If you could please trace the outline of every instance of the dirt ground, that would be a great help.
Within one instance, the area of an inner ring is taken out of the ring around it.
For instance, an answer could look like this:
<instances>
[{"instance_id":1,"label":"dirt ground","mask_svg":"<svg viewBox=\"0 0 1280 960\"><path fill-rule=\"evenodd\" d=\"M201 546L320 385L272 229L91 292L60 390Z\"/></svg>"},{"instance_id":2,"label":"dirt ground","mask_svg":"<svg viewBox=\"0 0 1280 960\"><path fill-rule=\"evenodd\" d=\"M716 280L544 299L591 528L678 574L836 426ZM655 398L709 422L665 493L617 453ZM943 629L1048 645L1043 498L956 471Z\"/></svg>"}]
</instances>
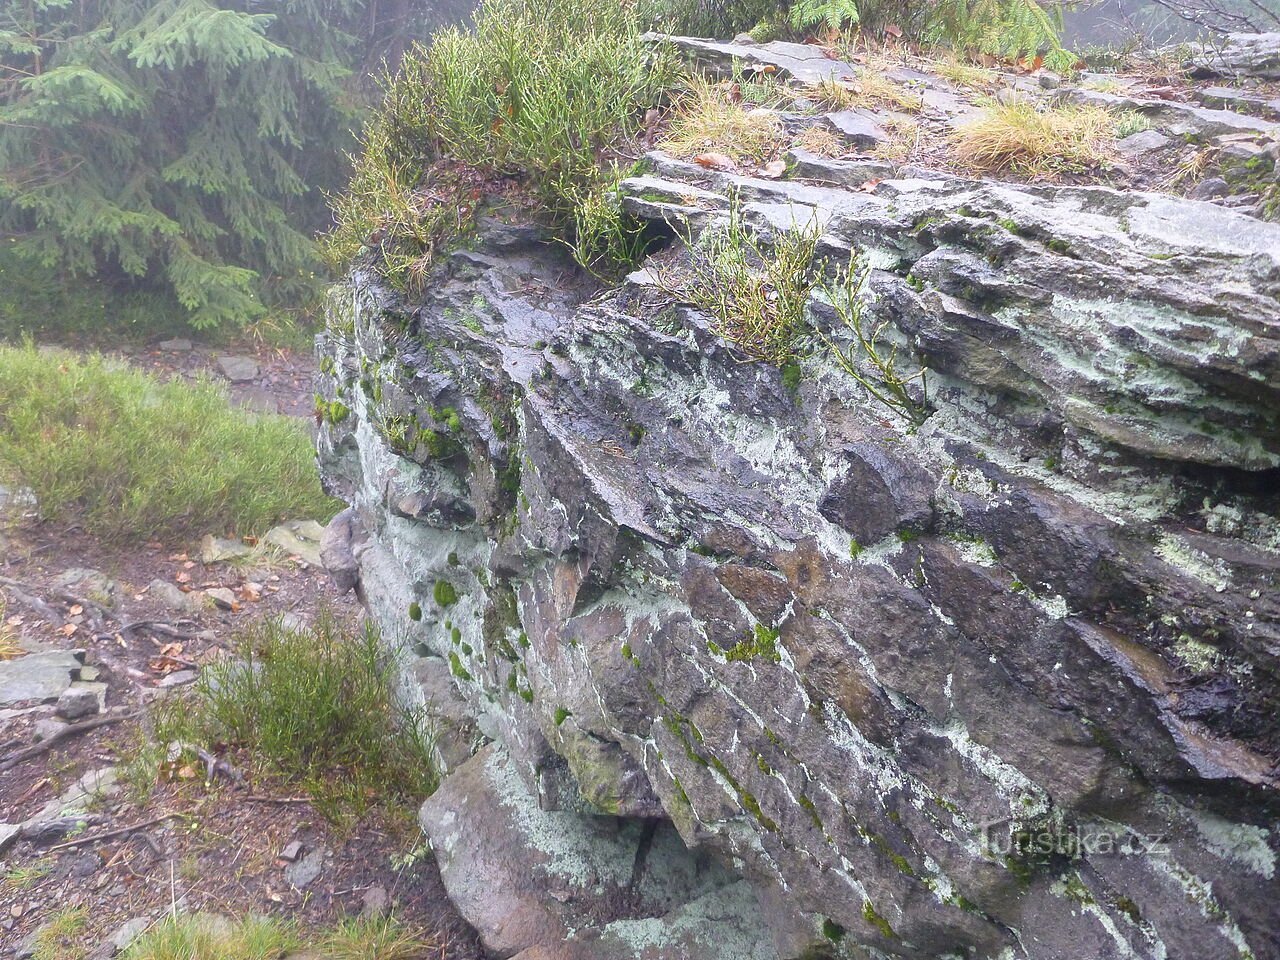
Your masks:
<instances>
[{"instance_id":1,"label":"dirt ground","mask_svg":"<svg viewBox=\"0 0 1280 960\"><path fill-rule=\"evenodd\" d=\"M24 836L5 851L0 827L0 959L20 954L34 932L65 908L84 907L88 917L81 956L110 956L106 942L124 922L139 917L154 918L175 907L234 916L263 912L295 918L305 930L328 926L344 915L358 913L380 889L390 896L394 915L436 941L439 958L462 960L483 956L472 934L445 898L436 866L422 844L411 811L377 810L347 830L331 827L289 783L232 781L220 773L186 767L170 771L145 799L124 780L88 798L79 826L54 824L46 836ZM35 523L11 503L0 523L0 580L7 601L4 627L24 651L83 650L86 679L106 684L104 709L71 724L108 721L28 757L40 723L54 719L55 703L29 701L0 704L0 825L26 822L88 774L125 766L142 733L139 724L150 705L192 679L202 665L232 649L238 629L261 617L290 614L309 621L322 605L347 618L360 615L353 597L337 597L322 570L295 555L258 563L200 563L198 544L149 544L130 550L109 549L73 527ZM305 355L274 353L259 357L262 375L251 384L235 386L239 400L305 416L311 405L311 359ZM216 368L214 351L145 349L129 355L132 361L159 374L192 377ZM168 606L149 585L158 578L192 594L222 586L236 595L234 610L205 605L194 613ZM113 583L111 606L100 589L83 598L57 580L72 568L98 571Z\"/></svg>"}]
</instances>

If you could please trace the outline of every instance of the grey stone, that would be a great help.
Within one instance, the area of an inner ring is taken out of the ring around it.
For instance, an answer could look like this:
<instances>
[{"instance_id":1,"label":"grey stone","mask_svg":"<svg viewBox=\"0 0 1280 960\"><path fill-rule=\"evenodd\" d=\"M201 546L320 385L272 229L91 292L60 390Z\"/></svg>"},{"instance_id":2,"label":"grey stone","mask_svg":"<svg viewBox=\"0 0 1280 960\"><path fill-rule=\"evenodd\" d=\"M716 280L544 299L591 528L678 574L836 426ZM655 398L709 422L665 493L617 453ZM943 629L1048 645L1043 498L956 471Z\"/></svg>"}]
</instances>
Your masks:
<instances>
[{"instance_id":1,"label":"grey stone","mask_svg":"<svg viewBox=\"0 0 1280 960\"><path fill-rule=\"evenodd\" d=\"M293 840L284 847L280 853L280 857L285 860L291 862L298 860L304 850L304 846L302 842L297 840Z\"/></svg>"},{"instance_id":2,"label":"grey stone","mask_svg":"<svg viewBox=\"0 0 1280 960\"><path fill-rule=\"evenodd\" d=\"M152 921L145 917L136 917L125 922L109 937L109 942L115 953L123 952L151 926Z\"/></svg>"},{"instance_id":3,"label":"grey stone","mask_svg":"<svg viewBox=\"0 0 1280 960\"><path fill-rule=\"evenodd\" d=\"M373 885L366 890L362 897L360 916L369 919L380 919L390 914L392 905L391 898L385 887L378 885Z\"/></svg>"},{"instance_id":4,"label":"grey stone","mask_svg":"<svg viewBox=\"0 0 1280 960\"><path fill-rule=\"evenodd\" d=\"M46 717L37 721L34 726L32 736L33 742L40 742L58 736L68 725L62 720Z\"/></svg>"},{"instance_id":5,"label":"grey stone","mask_svg":"<svg viewBox=\"0 0 1280 960\"><path fill-rule=\"evenodd\" d=\"M88 599L107 607L115 607L119 599L120 588L118 583L100 571L86 568L73 568L65 571L54 580L58 585L73 591Z\"/></svg>"},{"instance_id":6,"label":"grey stone","mask_svg":"<svg viewBox=\"0 0 1280 960\"><path fill-rule=\"evenodd\" d=\"M255 380L259 374L259 366L256 360L250 357L231 355L223 355L216 358L216 363L223 376L233 382L245 382Z\"/></svg>"},{"instance_id":7,"label":"grey stone","mask_svg":"<svg viewBox=\"0 0 1280 960\"><path fill-rule=\"evenodd\" d=\"M838 133L851 144L863 150L868 150L888 140L888 135L873 116L856 110L845 110L826 114L823 119L834 131Z\"/></svg>"},{"instance_id":8,"label":"grey stone","mask_svg":"<svg viewBox=\"0 0 1280 960\"><path fill-rule=\"evenodd\" d=\"M1210 137L1243 132L1274 133L1280 130L1280 123L1227 110L1216 109L1168 100L1151 100L1080 88L1073 88L1062 92L1065 98L1074 102L1094 104L1114 109L1132 110L1150 118L1161 131L1175 137L1191 136Z\"/></svg>"},{"instance_id":9,"label":"grey stone","mask_svg":"<svg viewBox=\"0 0 1280 960\"><path fill-rule=\"evenodd\" d=\"M170 352L188 352L193 349L193 344L191 340L183 338L176 338L162 341L157 344L158 349Z\"/></svg>"},{"instance_id":10,"label":"grey stone","mask_svg":"<svg viewBox=\"0 0 1280 960\"><path fill-rule=\"evenodd\" d=\"M198 677L198 673L193 670L179 670L167 674L160 679L156 685L159 688L170 688L189 684L195 681Z\"/></svg>"},{"instance_id":11,"label":"grey stone","mask_svg":"<svg viewBox=\"0 0 1280 960\"><path fill-rule=\"evenodd\" d=\"M752 69L773 68L782 77L790 76L804 83L815 83L825 80L856 74L857 68L850 63L830 58L819 46L779 41L750 45L685 37L650 34L649 40L671 43L676 49L702 65L731 75L745 67L748 74Z\"/></svg>"},{"instance_id":12,"label":"grey stone","mask_svg":"<svg viewBox=\"0 0 1280 960\"><path fill-rule=\"evenodd\" d=\"M21 824L0 823L0 854L5 853L17 840L20 837L22 830Z\"/></svg>"},{"instance_id":13,"label":"grey stone","mask_svg":"<svg viewBox=\"0 0 1280 960\"><path fill-rule=\"evenodd\" d=\"M1187 195L1191 198L1197 200L1209 200L1227 196L1230 192L1230 186L1225 180L1219 177L1210 177L1196 185Z\"/></svg>"},{"instance_id":14,"label":"grey stone","mask_svg":"<svg viewBox=\"0 0 1280 960\"><path fill-rule=\"evenodd\" d=\"M184 592L175 584L169 581L157 578L150 583L147 589L148 595L162 604L167 608L179 613L191 615L200 612L201 606L198 595Z\"/></svg>"},{"instance_id":15,"label":"grey stone","mask_svg":"<svg viewBox=\"0 0 1280 960\"><path fill-rule=\"evenodd\" d=\"M0 706L26 701L36 701L47 702L56 700L78 675L84 655L71 651L51 651L30 654L11 660L0 661Z\"/></svg>"},{"instance_id":16,"label":"grey stone","mask_svg":"<svg viewBox=\"0 0 1280 960\"><path fill-rule=\"evenodd\" d=\"M201 541L200 546L199 558L201 563L208 564L239 559L251 556L253 552L252 548L240 541L206 535Z\"/></svg>"},{"instance_id":17,"label":"grey stone","mask_svg":"<svg viewBox=\"0 0 1280 960\"><path fill-rule=\"evenodd\" d=\"M205 589L204 593L219 609L228 610L234 610L238 608L239 602L234 592L228 588L222 587Z\"/></svg>"},{"instance_id":18,"label":"grey stone","mask_svg":"<svg viewBox=\"0 0 1280 960\"><path fill-rule=\"evenodd\" d=\"M322 847L317 847L309 851L298 860L285 867L284 874L286 881L298 889L304 889L316 880L323 873L324 859L327 851Z\"/></svg>"},{"instance_id":19,"label":"grey stone","mask_svg":"<svg viewBox=\"0 0 1280 960\"><path fill-rule=\"evenodd\" d=\"M277 549L290 556L296 556L313 566L321 566L321 552L319 531L315 539L310 539L301 535L297 528L282 524L272 528L262 537L262 542Z\"/></svg>"},{"instance_id":20,"label":"grey stone","mask_svg":"<svg viewBox=\"0 0 1280 960\"><path fill-rule=\"evenodd\" d=\"M106 688L106 684L75 682L60 694L55 706L55 714L66 721L75 721L95 714L103 710Z\"/></svg>"},{"instance_id":21,"label":"grey stone","mask_svg":"<svg viewBox=\"0 0 1280 960\"><path fill-rule=\"evenodd\" d=\"M1138 157L1165 148L1172 142L1170 138L1155 130L1149 129L1132 134L1118 141L1115 149L1121 154L1128 157Z\"/></svg>"},{"instance_id":22,"label":"grey stone","mask_svg":"<svg viewBox=\"0 0 1280 960\"><path fill-rule=\"evenodd\" d=\"M319 539L319 555L321 563L330 577L339 594L344 594L356 587L359 581L359 568L356 553L367 539L359 525L358 519L354 511L348 508L339 512L329 523Z\"/></svg>"}]
</instances>

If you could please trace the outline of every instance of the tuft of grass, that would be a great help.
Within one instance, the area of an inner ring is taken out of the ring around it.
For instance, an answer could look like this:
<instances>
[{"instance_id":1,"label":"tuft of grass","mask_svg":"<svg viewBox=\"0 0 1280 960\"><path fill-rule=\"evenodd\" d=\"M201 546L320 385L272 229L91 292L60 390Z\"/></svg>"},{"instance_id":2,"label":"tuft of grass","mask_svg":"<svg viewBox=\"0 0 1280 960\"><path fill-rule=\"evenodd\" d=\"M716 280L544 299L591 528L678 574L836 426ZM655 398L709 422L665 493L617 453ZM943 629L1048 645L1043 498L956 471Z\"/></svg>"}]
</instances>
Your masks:
<instances>
[{"instance_id":1,"label":"tuft of grass","mask_svg":"<svg viewBox=\"0 0 1280 960\"><path fill-rule=\"evenodd\" d=\"M386 277L401 288L420 289L441 249L467 232L486 195L533 208L565 230L600 227L599 199L622 174L615 162L644 128L646 109L655 108L678 74L671 51L642 42L641 23L633 6L613 0L496 0L478 7L471 28L450 27L437 33L428 48L416 48L404 58L397 76L384 80L385 104L365 128L349 190L333 200L336 225L327 238L329 259L344 265L366 248L374 250ZM574 235L569 245L591 264L600 265L597 245ZM617 248L613 233L640 225L609 222L599 240L607 252ZM594 198L598 208L581 212L582 204Z\"/></svg>"},{"instance_id":2,"label":"tuft of grass","mask_svg":"<svg viewBox=\"0 0 1280 960\"><path fill-rule=\"evenodd\" d=\"M820 124L814 124L805 128L795 140L794 145L817 155L829 158L839 158L850 152L850 148L845 139L827 126Z\"/></svg>"},{"instance_id":3,"label":"tuft of grass","mask_svg":"<svg viewBox=\"0 0 1280 960\"><path fill-rule=\"evenodd\" d=\"M20 646L16 634L7 622L7 601L4 594L0 591L0 661L12 659L20 655L24 652Z\"/></svg>"},{"instance_id":4,"label":"tuft of grass","mask_svg":"<svg viewBox=\"0 0 1280 960\"><path fill-rule=\"evenodd\" d=\"M199 914L169 914L158 921L133 942L123 953L122 960L275 960L299 948L302 943L293 923L265 916L248 916L227 924Z\"/></svg>"},{"instance_id":5,"label":"tuft of grass","mask_svg":"<svg viewBox=\"0 0 1280 960\"><path fill-rule=\"evenodd\" d=\"M783 138L783 129L776 117L766 109L735 101L730 94L733 87L696 79L690 84L689 89L677 97L669 128L659 147L674 156L690 159L704 153L720 153L741 164L758 164L770 158L778 150Z\"/></svg>"},{"instance_id":6,"label":"tuft of grass","mask_svg":"<svg viewBox=\"0 0 1280 960\"><path fill-rule=\"evenodd\" d=\"M1000 75L998 71L966 61L954 54L931 63L929 68L942 77L958 87L980 90L985 90L994 86L999 80Z\"/></svg>"},{"instance_id":7,"label":"tuft of grass","mask_svg":"<svg viewBox=\"0 0 1280 960\"><path fill-rule=\"evenodd\" d=\"M1154 125L1149 118L1140 112L1129 110L1121 113L1115 118L1114 135L1116 139L1122 139L1137 133L1152 129Z\"/></svg>"},{"instance_id":8,"label":"tuft of grass","mask_svg":"<svg viewBox=\"0 0 1280 960\"><path fill-rule=\"evenodd\" d=\"M1019 98L989 106L982 115L962 126L953 136L953 145L959 159L975 170L983 172L1009 171L1026 176L1043 176L1066 172L1080 172L1105 163L1111 158L1116 122L1114 114L1104 108L1088 105L1040 106L1029 100Z\"/></svg>"},{"instance_id":9,"label":"tuft of grass","mask_svg":"<svg viewBox=\"0 0 1280 960\"><path fill-rule=\"evenodd\" d=\"M46 859L37 861L21 866L14 866L6 870L0 877L0 889L16 892L24 891L34 886L52 871L53 863Z\"/></svg>"},{"instance_id":10,"label":"tuft of grass","mask_svg":"<svg viewBox=\"0 0 1280 960\"><path fill-rule=\"evenodd\" d=\"M419 960L429 955L434 956L440 952L440 945L392 917L380 918L352 918L341 921L321 942L321 949L325 960Z\"/></svg>"},{"instance_id":11,"label":"tuft of grass","mask_svg":"<svg viewBox=\"0 0 1280 960\"><path fill-rule=\"evenodd\" d=\"M88 956L89 950L83 935L87 927L89 917L87 909L82 907L65 907L53 913L37 933L32 944L31 960L81 960Z\"/></svg>"},{"instance_id":12,"label":"tuft of grass","mask_svg":"<svg viewBox=\"0 0 1280 960\"><path fill-rule=\"evenodd\" d=\"M337 503L321 491L306 424L284 416L253 414L231 407L224 391L211 384L165 383L96 355L80 356L30 345L0 348L0 477L33 490L41 519L76 519L89 532L110 541L175 540L210 531L258 532L290 515L328 519Z\"/></svg>"},{"instance_id":13,"label":"tuft of grass","mask_svg":"<svg viewBox=\"0 0 1280 960\"><path fill-rule=\"evenodd\" d=\"M923 108L922 93L912 90L882 73L866 68L859 68L854 76L849 78L827 78L806 88L804 95L832 109L872 109L889 108L917 112Z\"/></svg>"},{"instance_id":14,"label":"tuft of grass","mask_svg":"<svg viewBox=\"0 0 1280 960\"><path fill-rule=\"evenodd\" d=\"M661 271L657 282L668 293L708 313L716 320L721 335L741 349L750 359L782 364L794 358L796 343L803 330L805 305L814 281L813 260L820 232L816 224L777 232L766 247L742 221L739 203L732 203L727 223L706 228L696 241L687 237L690 259L688 269L678 276L669 270Z\"/></svg>"},{"instance_id":15,"label":"tuft of grass","mask_svg":"<svg viewBox=\"0 0 1280 960\"><path fill-rule=\"evenodd\" d=\"M349 813L362 814L372 799L419 801L433 792L439 782L433 732L420 713L405 711L394 695L394 663L388 660L375 627L353 628L323 612L310 630L290 630L276 620L264 620L238 638L238 656L207 667L187 704L205 741L226 742L246 748L262 768L299 780L325 815L339 822Z\"/></svg>"}]
</instances>

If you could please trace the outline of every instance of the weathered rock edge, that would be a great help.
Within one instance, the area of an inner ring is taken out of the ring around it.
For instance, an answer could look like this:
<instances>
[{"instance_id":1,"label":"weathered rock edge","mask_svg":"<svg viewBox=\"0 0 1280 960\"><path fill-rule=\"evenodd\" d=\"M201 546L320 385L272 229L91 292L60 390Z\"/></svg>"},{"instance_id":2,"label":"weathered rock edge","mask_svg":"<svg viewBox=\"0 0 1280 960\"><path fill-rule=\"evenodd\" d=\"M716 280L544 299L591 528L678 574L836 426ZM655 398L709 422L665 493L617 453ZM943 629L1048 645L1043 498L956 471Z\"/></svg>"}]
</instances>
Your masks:
<instances>
[{"instance_id":1,"label":"weathered rock edge","mask_svg":"<svg viewBox=\"0 0 1280 960\"><path fill-rule=\"evenodd\" d=\"M688 846L750 882L778 956L1179 957L1279 957L1276 801L1280 431L1280 229L1207 204L1096 188L1016 188L964 180L886 180L865 192L860 164L794 158L814 184L713 175L654 155L650 173L625 184L628 210L701 229L723 216L733 194L760 234L815 221L827 270L857 246L872 266L867 309L928 365L932 416L912 434L814 345L793 392L775 367L743 363L701 315L666 304L642 271L610 296L578 304L563 260L532 231L494 226L474 250L456 253L425 297L405 304L360 269L334 289L320 349L326 416L319 442L326 485L349 501L371 540L359 553L361 588L390 639L420 657L412 674L454 681L442 712L461 722L470 743L498 741L459 769L513 770L542 811L670 821ZM601 930L621 920L616 901L592 920L593 869L556 860L544 829L527 826L531 870L555 875L556 905L536 914L569 944L501 940L501 956L613 956L724 956L635 937L600 948ZM468 823L461 794L423 808L429 836L456 859L491 817ZM501 890L449 882L450 892L494 950L503 933L485 920ZM831 330L831 310L814 298L814 324ZM640 898L630 920L658 917ZM742 909L718 908L738 931Z\"/></svg>"}]
</instances>

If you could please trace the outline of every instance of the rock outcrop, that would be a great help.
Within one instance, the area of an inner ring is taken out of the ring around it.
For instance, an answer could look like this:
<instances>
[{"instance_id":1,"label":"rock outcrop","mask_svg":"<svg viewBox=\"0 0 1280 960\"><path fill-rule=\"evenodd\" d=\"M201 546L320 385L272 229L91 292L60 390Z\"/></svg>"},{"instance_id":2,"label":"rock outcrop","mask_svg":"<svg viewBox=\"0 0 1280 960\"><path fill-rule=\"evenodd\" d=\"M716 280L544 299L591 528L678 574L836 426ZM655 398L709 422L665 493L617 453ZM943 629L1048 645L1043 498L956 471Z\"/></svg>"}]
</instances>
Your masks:
<instances>
[{"instance_id":1,"label":"rock outcrop","mask_svg":"<svg viewBox=\"0 0 1280 960\"><path fill-rule=\"evenodd\" d=\"M550 957L1280 957L1275 917L1280 709L1280 227L1205 202L1086 186L1018 186L944 175L895 180L878 161L828 160L796 150L784 181L717 173L658 154L624 188L626 208L675 240L616 290L584 300L563 257L534 230L490 222L472 248L454 253L423 297L406 302L361 268L333 291L321 349L323 473L370 539L354 556L364 597L387 638L416 658L405 680L427 676L441 715L467 734L444 758L453 771L421 814L451 895L497 956ZM819 283L809 305L815 335L792 369L744 361L709 317L672 303L657 263L680 264L682 242L724 220L733 204L764 242L795 226L820 230L815 267L830 277L856 250L869 270L862 308L908 371L927 366L927 393L912 385L918 427L877 401L833 356L851 342Z\"/></svg>"}]
</instances>

